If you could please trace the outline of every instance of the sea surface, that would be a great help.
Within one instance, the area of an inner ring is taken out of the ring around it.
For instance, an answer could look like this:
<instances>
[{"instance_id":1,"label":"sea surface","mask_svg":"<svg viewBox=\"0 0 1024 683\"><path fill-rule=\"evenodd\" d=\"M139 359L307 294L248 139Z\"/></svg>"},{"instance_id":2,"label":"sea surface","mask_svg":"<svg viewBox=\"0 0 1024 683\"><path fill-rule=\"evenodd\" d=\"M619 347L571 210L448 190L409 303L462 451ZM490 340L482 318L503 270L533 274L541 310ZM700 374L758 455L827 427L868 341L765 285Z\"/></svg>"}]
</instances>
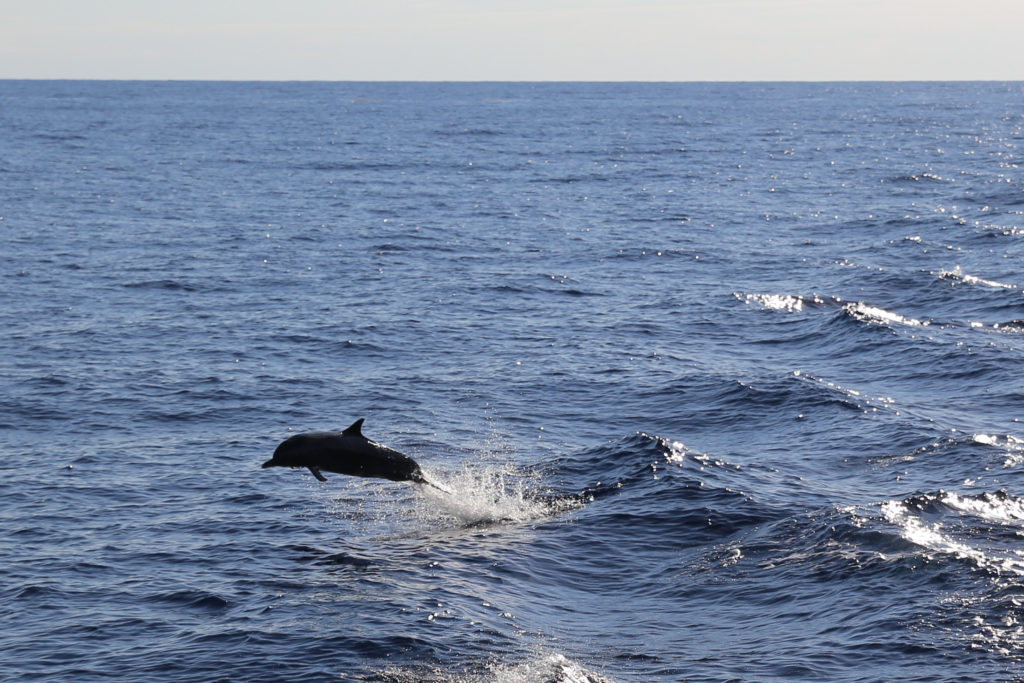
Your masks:
<instances>
[{"instance_id":1,"label":"sea surface","mask_svg":"<svg viewBox=\"0 0 1024 683\"><path fill-rule=\"evenodd\" d=\"M1024 673L1024 83L605 84L525 83L285 83L0 81L0 679L7 681L391 681L592 683L614 681L1022 681ZM343 429L361 417L367 437L410 455L452 495L413 484L260 466L290 434Z\"/></svg>"}]
</instances>

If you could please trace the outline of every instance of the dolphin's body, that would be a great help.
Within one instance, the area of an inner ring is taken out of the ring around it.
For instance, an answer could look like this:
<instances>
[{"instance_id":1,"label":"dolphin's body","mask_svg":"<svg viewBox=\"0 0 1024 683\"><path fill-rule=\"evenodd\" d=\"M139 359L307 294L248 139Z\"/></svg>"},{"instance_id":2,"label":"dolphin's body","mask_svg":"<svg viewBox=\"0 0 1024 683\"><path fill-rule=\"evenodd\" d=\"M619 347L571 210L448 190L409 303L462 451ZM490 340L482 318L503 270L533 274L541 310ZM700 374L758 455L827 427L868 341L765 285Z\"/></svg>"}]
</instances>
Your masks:
<instances>
[{"instance_id":1,"label":"dolphin's body","mask_svg":"<svg viewBox=\"0 0 1024 683\"><path fill-rule=\"evenodd\" d=\"M426 484L447 492L444 488L427 480L416 462L411 458L393 449L369 440L361 434L361 427L364 420L362 417L342 432L315 432L294 435L280 444L271 459L262 464L263 468L278 466L297 468L306 466L319 481L327 481L321 471L364 477L372 477Z\"/></svg>"}]
</instances>

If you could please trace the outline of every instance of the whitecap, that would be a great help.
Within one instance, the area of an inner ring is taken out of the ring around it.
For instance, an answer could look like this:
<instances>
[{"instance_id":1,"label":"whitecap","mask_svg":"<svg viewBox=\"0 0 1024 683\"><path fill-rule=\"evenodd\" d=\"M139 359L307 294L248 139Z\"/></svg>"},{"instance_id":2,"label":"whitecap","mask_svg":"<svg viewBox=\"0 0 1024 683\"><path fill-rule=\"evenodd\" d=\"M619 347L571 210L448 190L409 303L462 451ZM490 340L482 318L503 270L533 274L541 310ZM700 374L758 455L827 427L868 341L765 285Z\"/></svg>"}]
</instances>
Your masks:
<instances>
[{"instance_id":1,"label":"whitecap","mask_svg":"<svg viewBox=\"0 0 1024 683\"><path fill-rule=\"evenodd\" d=\"M779 310L789 312L800 312L807 306L826 304L825 300L816 295L809 297L787 294L773 294L769 293L749 294L745 295L737 292L733 295L738 299L747 303L759 306L766 310Z\"/></svg>"},{"instance_id":2,"label":"whitecap","mask_svg":"<svg viewBox=\"0 0 1024 683\"><path fill-rule=\"evenodd\" d=\"M941 501L957 511L975 516L985 520L1003 523L1024 522L1024 500L1014 497L1002 492L977 496L964 496L947 492L942 495Z\"/></svg>"},{"instance_id":3,"label":"whitecap","mask_svg":"<svg viewBox=\"0 0 1024 683\"><path fill-rule=\"evenodd\" d=\"M747 303L755 303L766 309L773 310L784 310L790 312L800 312L803 308L803 299L797 296L781 294L755 294L746 296Z\"/></svg>"},{"instance_id":4,"label":"whitecap","mask_svg":"<svg viewBox=\"0 0 1024 683\"><path fill-rule=\"evenodd\" d=\"M861 302L845 304L844 310L857 319L865 322L879 324L898 324L910 326L928 326L930 321L923 321L901 315L897 313Z\"/></svg>"},{"instance_id":5,"label":"whitecap","mask_svg":"<svg viewBox=\"0 0 1024 683\"><path fill-rule=\"evenodd\" d=\"M1008 468L1020 465L1024 462L1024 440L1010 434L1004 436L984 434L980 433L972 435L972 440L977 443L1002 449L1006 452L1007 456L1003 463L1003 467Z\"/></svg>"},{"instance_id":6,"label":"whitecap","mask_svg":"<svg viewBox=\"0 0 1024 683\"><path fill-rule=\"evenodd\" d=\"M1016 285L986 279L970 274L964 273L961 266L957 265L952 271L945 270L939 271L938 276L943 279L953 280L967 284L976 285L1000 289L1017 289Z\"/></svg>"},{"instance_id":7,"label":"whitecap","mask_svg":"<svg viewBox=\"0 0 1024 683\"><path fill-rule=\"evenodd\" d=\"M880 510L884 519L897 527L902 538L933 553L947 554L970 562L978 568L1000 574L1010 574L1024 577L1024 551L1014 550L984 550L957 539L946 531L943 522L929 522L914 513L901 501L890 500L882 503ZM958 512L971 514L995 523L1017 525L1022 518L1017 513L1024 515L1024 508L1019 500L997 495L993 496L982 496L972 500L955 494L945 493L940 497L941 502ZM1008 506L1002 503L1007 500L1011 501Z\"/></svg>"}]
</instances>

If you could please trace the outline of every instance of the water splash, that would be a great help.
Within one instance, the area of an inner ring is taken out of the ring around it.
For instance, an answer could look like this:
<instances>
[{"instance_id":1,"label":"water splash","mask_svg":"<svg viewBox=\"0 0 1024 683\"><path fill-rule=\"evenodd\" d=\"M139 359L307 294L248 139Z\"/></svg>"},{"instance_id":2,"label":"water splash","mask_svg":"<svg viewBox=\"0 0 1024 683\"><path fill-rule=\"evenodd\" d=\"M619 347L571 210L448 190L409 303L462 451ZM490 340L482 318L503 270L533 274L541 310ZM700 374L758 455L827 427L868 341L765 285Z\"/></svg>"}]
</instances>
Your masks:
<instances>
[{"instance_id":1,"label":"water splash","mask_svg":"<svg viewBox=\"0 0 1024 683\"><path fill-rule=\"evenodd\" d=\"M380 672L384 679L396 683L409 683L425 680L433 680L442 683L613 683L612 679L588 670L579 664L559 653L542 654L537 653L522 661L513 663L500 661L491 662L483 665L483 669L456 671L446 671L441 668L394 667Z\"/></svg>"},{"instance_id":2,"label":"water splash","mask_svg":"<svg viewBox=\"0 0 1024 683\"><path fill-rule=\"evenodd\" d=\"M556 653L513 665L492 665L488 680L492 683L610 683L610 679L588 671L575 662L560 654Z\"/></svg>"},{"instance_id":3,"label":"water splash","mask_svg":"<svg viewBox=\"0 0 1024 683\"><path fill-rule=\"evenodd\" d=\"M510 463L500 464L468 464L453 474L444 477L436 473L428 473L428 477L451 490L450 494L428 487L421 487L418 493L423 504L418 511L420 517L439 517L452 518L465 525L482 525L511 522L521 523L544 518L564 509L579 505L567 499L554 497L543 487L538 474L523 472Z\"/></svg>"}]
</instances>

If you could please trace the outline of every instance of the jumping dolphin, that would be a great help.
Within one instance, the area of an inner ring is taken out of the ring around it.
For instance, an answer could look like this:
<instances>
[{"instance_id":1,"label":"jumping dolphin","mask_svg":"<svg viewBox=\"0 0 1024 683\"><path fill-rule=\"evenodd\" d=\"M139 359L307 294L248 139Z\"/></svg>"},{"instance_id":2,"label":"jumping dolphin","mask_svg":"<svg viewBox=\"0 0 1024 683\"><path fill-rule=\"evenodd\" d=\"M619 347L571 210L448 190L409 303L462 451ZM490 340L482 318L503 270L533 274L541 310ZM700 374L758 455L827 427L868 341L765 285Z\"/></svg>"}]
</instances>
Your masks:
<instances>
[{"instance_id":1,"label":"jumping dolphin","mask_svg":"<svg viewBox=\"0 0 1024 683\"><path fill-rule=\"evenodd\" d=\"M279 445L271 459L263 463L262 468L277 466L296 468L307 467L319 481L327 481L320 471L325 471L355 476L384 478L394 481L409 481L431 486L447 493L451 491L426 479L417 463L411 458L395 450L367 439L360 431L364 419L360 418L343 432L319 432L299 434L290 437Z\"/></svg>"}]
</instances>

